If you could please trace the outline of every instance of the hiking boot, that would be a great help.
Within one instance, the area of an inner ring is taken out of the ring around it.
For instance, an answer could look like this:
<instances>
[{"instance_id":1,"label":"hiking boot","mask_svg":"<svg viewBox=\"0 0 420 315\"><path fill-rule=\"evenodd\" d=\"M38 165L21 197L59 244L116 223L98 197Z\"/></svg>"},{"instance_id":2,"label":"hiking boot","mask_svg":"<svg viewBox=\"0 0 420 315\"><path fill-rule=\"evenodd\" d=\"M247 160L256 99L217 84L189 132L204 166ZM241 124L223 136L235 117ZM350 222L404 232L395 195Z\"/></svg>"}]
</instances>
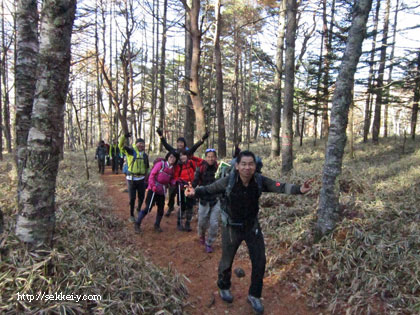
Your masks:
<instances>
[{"instance_id":1,"label":"hiking boot","mask_svg":"<svg viewBox=\"0 0 420 315\"><path fill-rule=\"evenodd\" d=\"M160 233L164 231L160 228L160 226L155 225L154 228L155 231Z\"/></svg>"},{"instance_id":2,"label":"hiking boot","mask_svg":"<svg viewBox=\"0 0 420 315\"><path fill-rule=\"evenodd\" d=\"M200 236L200 237L199 241L201 245L205 245L205 236Z\"/></svg>"},{"instance_id":3,"label":"hiking boot","mask_svg":"<svg viewBox=\"0 0 420 315\"><path fill-rule=\"evenodd\" d=\"M213 249L211 245L206 245L206 253L212 253L213 251Z\"/></svg>"},{"instance_id":4,"label":"hiking boot","mask_svg":"<svg viewBox=\"0 0 420 315\"><path fill-rule=\"evenodd\" d=\"M130 216L130 221L134 223L135 222L136 222L135 218L132 214L132 216Z\"/></svg>"},{"instance_id":5,"label":"hiking boot","mask_svg":"<svg viewBox=\"0 0 420 315\"><path fill-rule=\"evenodd\" d=\"M264 310L264 308L260 298L257 298L251 295L248 295L248 301L251 305L256 314L263 314Z\"/></svg>"},{"instance_id":6,"label":"hiking boot","mask_svg":"<svg viewBox=\"0 0 420 315\"><path fill-rule=\"evenodd\" d=\"M190 226L190 223L188 222L186 222L184 230L188 232L191 232L192 230Z\"/></svg>"},{"instance_id":7,"label":"hiking boot","mask_svg":"<svg viewBox=\"0 0 420 315\"><path fill-rule=\"evenodd\" d=\"M135 231L136 234L140 234L141 230L140 228L140 224L136 223L134 223L134 227Z\"/></svg>"},{"instance_id":8,"label":"hiking boot","mask_svg":"<svg viewBox=\"0 0 420 315\"><path fill-rule=\"evenodd\" d=\"M228 303L232 303L233 301L233 297L229 289L224 290L220 289L219 290L219 294L223 301L227 302Z\"/></svg>"},{"instance_id":9,"label":"hiking boot","mask_svg":"<svg viewBox=\"0 0 420 315\"><path fill-rule=\"evenodd\" d=\"M169 208L166 213L165 216L168 217L169 217L171 213L172 213L174 209L173 208Z\"/></svg>"}]
</instances>

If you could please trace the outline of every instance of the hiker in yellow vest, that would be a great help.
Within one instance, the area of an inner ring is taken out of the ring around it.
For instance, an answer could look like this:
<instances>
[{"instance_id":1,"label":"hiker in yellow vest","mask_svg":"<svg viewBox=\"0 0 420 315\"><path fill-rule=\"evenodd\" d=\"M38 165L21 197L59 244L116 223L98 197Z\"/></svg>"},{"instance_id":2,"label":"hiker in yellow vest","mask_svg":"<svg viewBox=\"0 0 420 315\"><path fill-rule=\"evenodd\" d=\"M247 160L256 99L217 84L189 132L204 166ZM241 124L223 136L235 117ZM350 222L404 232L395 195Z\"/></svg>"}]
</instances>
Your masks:
<instances>
[{"instance_id":1,"label":"hiker in yellow vest","mask_svg":"<svg viewBox=\"0 0 420 315\"><path fill-rule=\"evenodd\" d=\"M122 136L119 141L119 146L120 152L126 155L128 170L126 177L128 184L130 200L130 220L135 223L134 213L134 209L137 191L138 199L137 211L140 211L144 199L146 186L145 180L149 170L149 161L148 156L145 152L145 141L141 138L136 139L136 142L130 147L125 145L125 139L131 137L131 132Z\"/></svg>"}]
</instances>

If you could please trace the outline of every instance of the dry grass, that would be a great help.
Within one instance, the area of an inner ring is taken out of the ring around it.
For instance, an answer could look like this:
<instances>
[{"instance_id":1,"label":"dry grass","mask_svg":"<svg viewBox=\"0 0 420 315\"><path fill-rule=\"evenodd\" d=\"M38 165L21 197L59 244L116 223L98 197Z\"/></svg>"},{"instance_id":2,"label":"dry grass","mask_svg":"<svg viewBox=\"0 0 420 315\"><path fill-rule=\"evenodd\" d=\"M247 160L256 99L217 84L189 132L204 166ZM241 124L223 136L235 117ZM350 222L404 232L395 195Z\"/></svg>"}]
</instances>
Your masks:
<instances>
[{"instance_id":1,"label":"dry grass","mask_svg":"<svg viewBox=\"0 0 420 315\"><path fill-rule=\"evenodd\" d=\"M262 195L262 210L260 216L266 239L267 249L268 272L285 281L293 283L296 293L308 296L311 306L324 308L328 313L367 314L420 314L420 151L417 144L408 140L406 150L407 154L400 154L402 140L389 139L378 146L358 144L356 148L356 159L352 160L346 155L341 176L338 182L342 219L333 234L323 238L320 243L314 244L312 236L321 185L322 167L324 156L324 146L320 145L315 149L308 143L306 148L296 148L295 169L289 177L280 177L280 160L271 160L264 157L264 173L271 177L278 177L284 181L293 183L300 182L308 178L314 178L313 191L306 197L268 194Z\"/></svg>"},{"instance_id":2,"label":"dry grass","mask_svg":"<svg viewBox=\"0 0 420 315\"><path fill-rule=\"evenodd\" d=\"M158 268L145 260L141 254L137 252L134 246L126 245L121 246L129 237L120 221L109 212L111 208L103 194L104 188L95 173L89 182L84 179L83 163L80 155L67 154L60 167L57 189L57 216L55 246L52 251L44 252L40 251L30 252L14 237L14 218L16 214L15 193L16 181L10 160L0 164L0 206L5 214L6 225L5 232L0 241L1 260L0 265L0 314L11 314L27 312L56 314L61 313L76 314L81 313L110 314L166 314L181 313L184 306L187 293L182 277L171 270ZM70 301L18 301L17 294L29 294L36 295L40 292L71 294L100 295L103 299L99 301L82 301L78 303ZM92 160L91 170L97 169Z\"/></svg>"}]
</instances>

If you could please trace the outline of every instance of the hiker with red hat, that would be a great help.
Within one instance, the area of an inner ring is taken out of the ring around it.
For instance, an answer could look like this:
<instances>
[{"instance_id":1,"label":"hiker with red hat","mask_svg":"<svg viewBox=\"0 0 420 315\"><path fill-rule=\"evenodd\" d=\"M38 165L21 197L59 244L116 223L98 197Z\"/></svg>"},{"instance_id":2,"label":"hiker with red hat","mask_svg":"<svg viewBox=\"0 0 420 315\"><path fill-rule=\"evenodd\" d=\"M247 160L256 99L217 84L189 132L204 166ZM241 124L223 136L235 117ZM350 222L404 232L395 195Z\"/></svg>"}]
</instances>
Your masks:
<instances>
[{"instance_id":1,"label":"hiker with red hat","mask_svg":"<svg viewBox=\"0 0 420 315\"><path fill-rule=\"evenodd\" d=\"M163 131L157 127L157 132L161 140L162 145L164 146L166 150L176 152L179 154L181 150L185 150L188 157L191 158L194 154L197 149L201 146L208 137L210 133L206 132L203 137L190 148L187 145L186 141L184 137L178 137L176 144L176 148L169 145L166 139L163 135ZM175 202L175 197L177 193L177 189L170 187L169 190L169 194L168 209L166 215L168 218L173 211Z\"/></svg>"}]
</instances>

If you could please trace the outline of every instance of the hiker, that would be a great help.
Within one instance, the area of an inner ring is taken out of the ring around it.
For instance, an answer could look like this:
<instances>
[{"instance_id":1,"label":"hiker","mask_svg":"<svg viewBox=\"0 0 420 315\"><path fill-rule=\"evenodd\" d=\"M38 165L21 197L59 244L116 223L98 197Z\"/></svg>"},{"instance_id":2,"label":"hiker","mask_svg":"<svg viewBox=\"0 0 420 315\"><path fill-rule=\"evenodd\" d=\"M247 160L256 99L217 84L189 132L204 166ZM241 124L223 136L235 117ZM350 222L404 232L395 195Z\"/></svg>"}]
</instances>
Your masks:
<instances>
[{"instance_id":1,"label":"hiker","mask_svg":"<svg viewBox=\"0 0 420 315\"><path fill-rule=\"evenodd\" d=\"M258 221L259 203L259 198L262 192L271 192L291 194L304 194L311 190L310 180L305 182L302 186L277 182L256 172L256 157L251 151L241 151L238 156L234 171L230 172L228 176L218 180L212 184L194 189L190 184L186 191L186 195L190 197L201 197L223 193L221 216L223 224L222 231L222 255L218 269L218 283L219 293L222 299L230 304L234 300L230 290L231 282L232 264L238 248L244 240L247 245L252 265L251 284L249 289L248 300L253 308L258 313L262 313L264 309L260 299L262 291L266 260L265 253L264 238Z\"/></svg>"},{"instance_id":2,"label":"hiker","mask_svg":"<svg viewBox=\"0 0 420 315\"><path fill-rule=\"evenodd\" d=\"M106 166L110 166L111 165L109 153L110 149L110 145L107 143L105 143L106 151L107 152L106 155Z\"/></svg>"},{"instance_id":3,"label":"hiker","mask_svg":"<svg viewBox=\"0 0 420 315\"><path fill-rule=\"evenodd\" d=\"M168 185L176 185L176 181L174 178L174 166L178 160L178 154L172 151L167 153L166 158L156 162L155 163L149 176L148 183L148 192L147 192L145 208L139 212L138 218L134 224L135 232L140 234L140 226L143 219L150 211L153 205L157 204L157 213L154 228L156 232L162 232L160 225L161 220L163 216L164 210L165 196Z\"/></svg>"},{"instance_id":4,"label":"hiker","mask_svg":"<svg viewBox=\"0 0 420 315\"><path fill-rule=\"evenodd\" d=\"M136 191L138 196L138 202L137 211L140 211L144 198L146 186L145 181L149 168L149 161L148 156L145 152L145 142L142 138L138 138L135 143L130 147L124 145L125 139L131 137L131 133L121 136L119 143L120 152L126 155L127 163L127 172L126 176L130 199L130 220L135 223L134 213L134 209L136 197Z\"/></svg>"},{"instance_id":5,"label":"hiker","mask_svg":"<svg viewBox=\"0 0 420 315\"><path fill-rule=\"evenodd\" d=\"M113 144L110 147L109 154L112 160L112 171L114 174L118 174L119 169L119 165L120 161L119 162L120 156L120 151L119 149L117 140L114 140Z\"/></svg>"},{"instance_id":6,"label":"hiker","mask_svg":"<svg viewBox=\"0 0 420 315\"><path fill-rule=\"evenodd\" d=\"M192 217L193 213L194 199L185 196L184 192L184 188L187 184L193 182L196 168L200 166L203 160L199 158L194 159L196 160L189 159L188 155L186 150L181 150L179 157L179 161L175 168L175 178L177 181L178 186L177 189L179 204L180 208L178 212L177 225L177 229L181 231L185 231L189 232L192 231L190 224ZM184 214L186 219L184 227L182 221Z\"/></svg>"},{"instance_id":7,"label":"hiker","mask_svg":"<svg viewBox=\"0 0 420 315\"><path fill-rule=\"evenodd\" d=\"M209 195L205 196L202 196L199 201L198 218L198 232L200 243L205 246L206 253L212 253L213 251L212 245L216 238L218 230L218 225L220 214L220 202L217 195ZM198 185L203 186L207 186L215 181L215 175L218 168L216 149L208 148L205 152L205 158L200 167L196 169L194 180L191 186L195 187ZM204 237L208 228L208 235L207 239Z\"/></svg>"},{"instance_id":8,"label":"hiker","mask_svg":"<svg viewBox=\"0 0 420 315\"><path fill-rule=\"evenodd\" d=\"M105 142L102 140L101 140L96 150L95 157L95 158L98 162L98 173L103 174L104 174L105 165L105 161L106 157L108 154L107 147L105 146Z\"/></svg>"},{"instance_id":9,"label":"hiker","mask_svg":"<svg viewBox=\"0 0 420 315\"><path fill-rule=\"evenodd\" d=\"M204 142L208 138L209 134L207 133L197 142L190 148L187 147L186 140L182 137L178 137L176 145L176 149L167 143L166 139L163 136L163 131L157 127L157 132L161 140L162 145L170 152L171 151L177 152L179 154L181 150L186 150L188 157L192 157L195 152ZM177 191L176 187L170 187L169 192L168 209L165 215L168 218L174 209L175 198Z\"/></svg>"}]
</instances>

